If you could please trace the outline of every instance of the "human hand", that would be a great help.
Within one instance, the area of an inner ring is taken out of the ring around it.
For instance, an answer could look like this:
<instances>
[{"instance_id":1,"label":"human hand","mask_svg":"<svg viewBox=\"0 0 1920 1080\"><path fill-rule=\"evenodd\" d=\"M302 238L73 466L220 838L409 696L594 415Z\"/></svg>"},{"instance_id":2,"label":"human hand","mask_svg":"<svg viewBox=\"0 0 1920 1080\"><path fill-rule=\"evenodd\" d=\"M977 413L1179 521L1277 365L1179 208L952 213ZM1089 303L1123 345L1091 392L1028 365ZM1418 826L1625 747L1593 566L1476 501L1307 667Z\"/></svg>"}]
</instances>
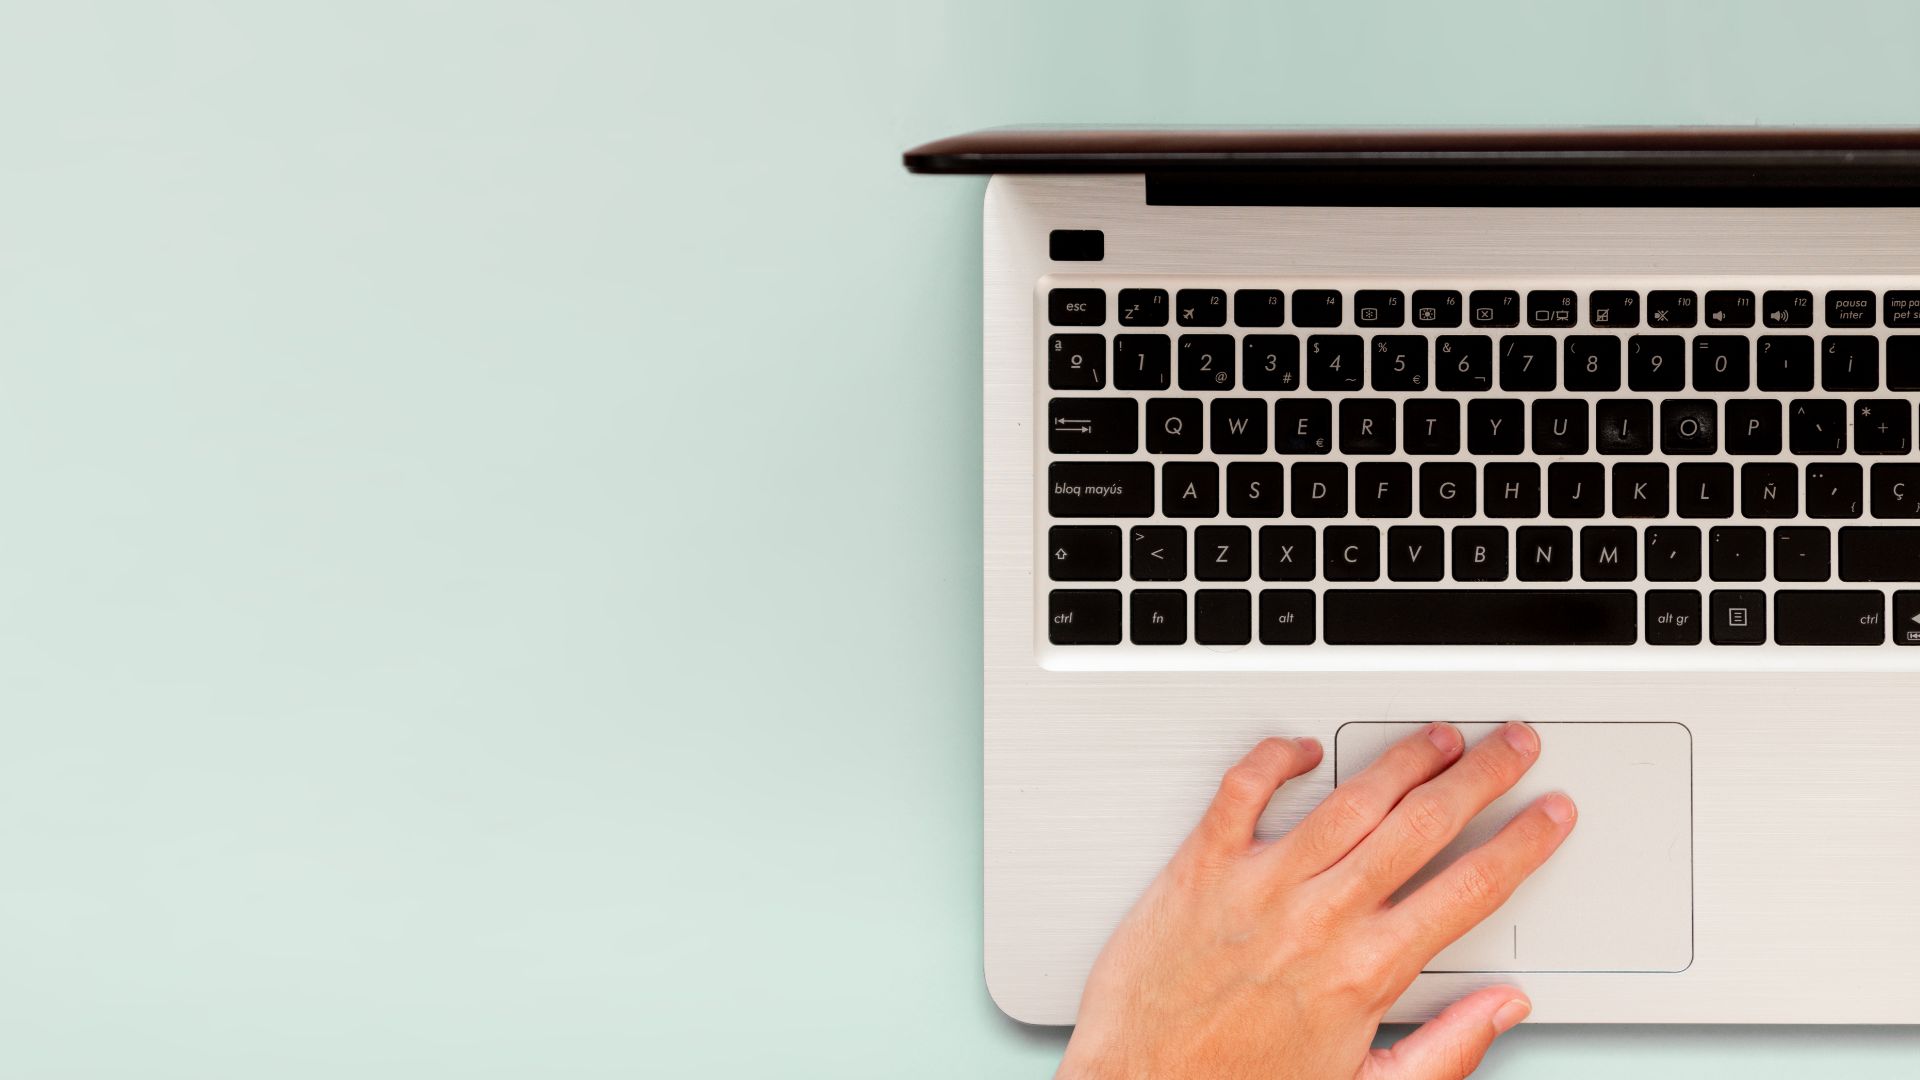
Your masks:
<instances>
[{"instance_id":1,"label":"human hand","mask_svg":"<svg viewBox=\"0 0 1920 1080\"><path fill-rule=\"evenodd\" d=\"M1538 737L1526 724L1509 723L1468 750L1455 727L1433 723L1395 744L1368 768L1336 789L1291 832L1269 843L1254 839L1255 824L1278 787L1318 766L1324 753L1315 739L1266 739L1227 772L1201 821L1113 934L1090 973L1059 1080L1458 1080L1474 1071L1495 1038L1525 1018L1532 1005L1518 987L1494 986L1467 995L1389 1049L1370 1049L1379 1021L1431 957L1489 915L1559 846L1574 826L1575 805L1558 792L1538 799L1491 838L1395 904L1389 899L1481 810L1513 786L1539 755Z\"/></svg>"}]
</instances>

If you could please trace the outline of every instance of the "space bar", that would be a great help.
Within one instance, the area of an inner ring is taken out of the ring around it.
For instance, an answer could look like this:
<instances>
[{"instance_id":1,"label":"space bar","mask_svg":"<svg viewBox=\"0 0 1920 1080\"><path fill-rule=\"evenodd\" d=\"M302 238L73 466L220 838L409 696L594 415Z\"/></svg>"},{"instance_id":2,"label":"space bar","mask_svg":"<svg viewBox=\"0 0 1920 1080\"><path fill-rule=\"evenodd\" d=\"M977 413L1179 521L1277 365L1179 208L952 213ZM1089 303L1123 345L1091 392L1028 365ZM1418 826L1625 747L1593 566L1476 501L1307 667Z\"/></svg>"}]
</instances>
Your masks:
<instances>
[{"instance_id":1,"label":"space bar","mask_svg":"<svg viewBox=\"0 0 1920 1080\"><path fill-rule=\"evenodd\" d=\"M1625 590L1428 589L1414 590L1329 590L1324 594L1324 641L1333 645L1631 645L1638 641L1636 593Z\"/></svg>"}]
</instances>

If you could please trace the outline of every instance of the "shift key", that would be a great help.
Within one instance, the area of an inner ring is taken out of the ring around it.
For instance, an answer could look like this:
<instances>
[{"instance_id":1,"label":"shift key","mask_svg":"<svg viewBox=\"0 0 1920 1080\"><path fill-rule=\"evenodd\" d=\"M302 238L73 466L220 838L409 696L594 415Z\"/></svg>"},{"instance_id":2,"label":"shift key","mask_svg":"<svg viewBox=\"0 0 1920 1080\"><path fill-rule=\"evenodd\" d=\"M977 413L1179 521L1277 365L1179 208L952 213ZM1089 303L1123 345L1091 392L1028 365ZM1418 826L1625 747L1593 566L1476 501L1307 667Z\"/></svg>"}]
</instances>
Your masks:
<instances>
[{"instance_id":1,"label":"shift key","mask_svg":"<svg viewBox=\"0 0 1920 1080\"><path fill-rule=\"evenodd\" d=\"M1147 462L1054 462L1048 466L1048 513L1055 518L1130 518L1151 516L1155 508L1153 464Z\"/></svg>"}]
</instances>

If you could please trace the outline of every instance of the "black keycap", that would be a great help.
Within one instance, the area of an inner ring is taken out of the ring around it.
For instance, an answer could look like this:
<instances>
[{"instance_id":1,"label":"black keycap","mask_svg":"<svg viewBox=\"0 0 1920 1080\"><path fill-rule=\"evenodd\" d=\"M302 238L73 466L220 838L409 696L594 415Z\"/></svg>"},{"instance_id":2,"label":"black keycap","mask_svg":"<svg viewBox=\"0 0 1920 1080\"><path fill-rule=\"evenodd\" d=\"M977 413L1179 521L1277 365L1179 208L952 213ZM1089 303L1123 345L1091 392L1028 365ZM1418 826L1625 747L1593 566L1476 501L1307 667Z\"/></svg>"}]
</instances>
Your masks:
<instances>
[{"instance_id":1,"label":"black keycap","mask_svg":"<svg viewBox=\"0 0 1920 1080\"><path fill-rule=\"evenodd\" d=\"M1442 579L1444 567L1444 530L1437 526L1406 526L1393 526L1387 532L1387 575L1391 581L1437 581Z\"/></svg>"},{"instance_id":2,"label":"black keycap","mask_svg":"<svg viewBox=\"0 0 1920 1080\"><path fill-rule=\"evenodd\" d=\"M1241 455L1264 454L1267 449L1267 405L1261 398L1216 398L1211 403L1211 451L1220 455Z\"/></svg>"},{"instance_id":3,"label":"black keycap","mask_svg":"<svg viewBox=\"0 0 1920 1080\"><path fill-rule=\"evenodd\" d=\"M1875 326L1875 299L1872 291L1835 290L1827 292L1825 300L1826 325L1830 327L1855 327L1866 328Z\"/></svg>"},{"instance_id":4,"label":"black keycap","mask_svg":"<svg viewBox=\"0 0 1920 1080\"><path fill-rule=\"evenodd\" d=\"M1198 526L1194 531L1194 576L1201 581L1244 581L1251 577L1252 569L1252 532L1248 527L1235 525Z\"/></svg>"},{"instance_id":5,"label":"black keycap","mask_svg":"<svg viewBox=\"0 0 1920 1080\"><path fill-rule=\"evenodd\" d=\"M1316 391L1344 391L1361 389L1363 382L1364 351L1363 338L1353 335L1313 335L1307 341L1307 386Z\"/></svg>"},{"instance_id":6,"label":"black keycap","mask_svg":"<svg viewBox=\"0 0 1920 1080\"><path fill-rule=\"evenodd\" d=\"M1709 637L1714 645L1763 645L1767 639L1766 593L1756 590L1714 590L1709 597L1710 626Z\"/></svg>"},{"instance_id":7,"label":"black keycap","mask_svg":"<svg viewBox=\"0 0 1920 1080\"><path fill-rule=\"evenodd\" d=\"M1242 327L1278 327L1283 325L1285 316L1285 297L1280 290L1241 289L1234 292L1233 309L1235 323Z\"/></svg>"},{"instance_id":8,"label":"black keycap","mask_svg":"<svg viewBox=\"0 0 1920 1080\"><path fill-rule=\"evenodd\" d=\"M1098 334L1055 334L1050 339L1048 349L1049 388L1057 390L1099 390L1106 386L1106 338Z\"/></svg>"},{"instance_id":9,"label":"black keycap","mask_svg":"<svg viewBox=\"0 0 1920 1080\"><path fill-rule=\"evenodd\" d=\"M1246 389L1260 391L1292 391L1300 386L1300 340L1294 335L1247 335L1242 342L1242 370Z\"/></svg>"},{"instance_id":10,"label":"black keycap","mask_svg":"<svg viewBox=\"0 0 1920 1080\"><path fill-rule=\"evenodd\" d=\"M1646 594L1646 640L1649 645L1670 646L1684 646L1697 645L1701 642L1701 594L1694 590L1649 590Z\"/></svg>"},{"instance_id":11,"label":"black keycap","mask_svg":"<svg viewBox=\"0 0 1920 1080\"><path fill-rule=\"evenodd\" d=\"M1275 462L1232 462L1226 468L1226 506L1228 516L1242 518L1272 518L1282 516L1285 466Z\"/></svg>"},{"instance_id":12,"label":"black keycap","mask_svg":"<svg viewBox=\"0 0 1920 1080\"><path fill-rule=\"evenodd\" d=\"M1718 449L1717 406L1712 399L1671 399L1661 402L1661 453L1669 455L1697 455L1714 453Z\"/></svg>"},{"instance_id":13,"label":"black keycap","mask_svg":"<svg viewBox=\"0 0 1920 1080\"><path fill-rule=\"evenodd\" d=\"M1460 448L1460 405L1454 399L1406 400L1403 411L1403 448L1408 455L1455 454Z\"/></svg>"},{"instance_id":14,"label":"black keycap","mask_svg":"<svg viewBox=\"0 0 1920 1080\"><path fill-rule=\"evenodd\" d=\"M1500 383L1503 390L1511 392L1535 392L1550 391L1556 388L1558 343L1552 336L1509 335L1501 338L1500 357Z\"/></svg>"},{"instance_id":15,"label":"black keycap","mask_svg":"<svg viewBox=\"0 0 1920 1080\"><path fill-rule=\"evenodd\" d=\"M1814 382L1814 350L1812 338L1806 337L1767 336L1759 339L1757 385L1762 391L1777 392L1800 392L1812 389Z\"/></svg>"},{"instance_id":16,"label":"black keycap","mask_svg":"<svg viewBox=\"0 0 1920 1080\"><path fill-rule=\"evenodd\" d=\"M1338 327L1342 321L1342 296L1338 290L1317 290L1299 289L1293 291L1291 299L1294 312L1293 321L1296 327Z\"/></svg>"},{"instance_id":17,"label":"black keycap","mask_svg":"<svg viewBox=\"0 0 1920 1080\"><path fill-rule=\"evenodd\" d=\"M1048 534L1048 576L1055 581L1114 581L1119 580L1121 568L1120 545L1120 530L1113 526L1052 526Z\"/></svg>"},{"instance_id":18,"label":"black keycap","mask_svg":"<svg viewBox=\"0 0 1920 1080\"><path fill-rule=\"evenodd\" d=\"M1764 293L1762 300L1763 318L1765 326L1775 328L1807 328L1813 325L1814 307L1811 293L1804 290L1771 290Z\"/></svg>"},{"instance_id":19,"label":"black keycap","mask_svg":"<svg viewBox=\"0 0 1920 1080\"><path fill-rule=\"evenodd\" d=\"M1451 328L1461 326L1461 299L1458 291L1446 290L1417 290L1412 294L1413 324L1420 327Z\"/></svg>"},{"instance_id":20,"label":"black keycap","mask_svg":"<svg viewBox=\"0 0 1920 1080\"><path fill-rule=\"evenodd\" d=\"M1171 347L1169 338L1163 335L1123 335L1115 337L1113 383L1118 389L1159 391L1171 388Z\"/></svg>"},{"instance_id":21,"label":"black keycap","mask_svg":"<svg viewBox=\"0 0 1920 1080\"><path fill-rule=\"evenodd\" d=\"M1636 549L1638 538L1634 529L1627 526L1586 526L1580 530L1581 560L1581 577L1587 581L1631 581L1636 578L1638 561Z\"/></svg>"},{"instance_id":22,"label":"black keycap","mask_svg":"<svg viewBox=\"0 0 1920 1080\"><path fill-rule=\"evenodd\" d=\"M1633 328L1639 326L1641 317L1638 293L1634 291L1606 290L1597 290L1590 293L1588 301L1589 308L1588 321L1591 326L1610 329L1621 328Z\"/></svg>"},{"instance_id":23,"label":"black keycap","mask_svg":"<svg viewBox=\"0 0 1920 1080\"><path fill-rule=\"evenodd\" d=\"M1564 345L1564 385L1569 391L1592 392L1610 392L1619 390L1621 379L1621 359L1620 338L1612 336L1577 335L1566 337Z\"/></svg>"},{"instance_id":24,"label":"black keycap","mask_svg":"<svg viewBox=\"0 0 1920 1080\"><path fill-rule=\"evenodd\" d=\"M1541 500L1539 465L1531 462L1503 462L1488 464L1484 470L1484 514L1490 518L1534 518L1539 516Z\"/></svg>"},{"instance_id":25,"label":"black keycap","mask_svg":"<svg viewBox=\"0 0 1920 1080\"><path fill-rule=\"evenodd\" d=\"M1311 645L1316 640L1316 595L1310 590L1263 590L1259 597L1259 640L1266 645Z\"/></svg>"},{"instance_id":26,"label":"black keycap","mask_svg":"<svg viewBox=\"0 0 1920 1080\"><path fill-rule=\"evenodd\" d=\"M1476 455L1512 455L1522 453L1525 447L1524 426L1524 403L1517 399L1478 399L1469 400L1467 411L1467 443L1469 452Z\"/></svg>"},{"instance_id":27,"label":"black keycap","mask_svg":"<svg viewBox=\"0 0 1920 1080\"><path fill-rule=\"evenodd\" d=\"M1733 455L1775 455L1781 452L1783 433L1780 402L1775 399L1736 399L1727 401L1724 428L1724 440L1727 452Z\"/></svg>"},{"instance_id":28,"label":"black keycap","mask_svg":"<svg viewBox=\"0 0 1920 1080\"><path fill-rule=\"evenodd\" d=\"M1790 518L1797 516L1799 509L1798 468L1792 464L1750 463L1741 466L1741 513L1744 517L1757 519Z\"/></svg>"},{"instance_id":29,"label":"black keycap","mask_svg":"<svg viewBox=\"0 0 1920 1080\"><path fill-rule=\"evenodd\" d=\"M1821 386L1829 392L1872 391L1880 389L1878 339L1871 336L1847 335L1829 335L1823 339L1821 353Z\"/></svg>"},{"instance_id":30,"label":"black keycap","mask_svg":"<svg viewBox=\"0 0 1920 1080\"><path fill-rule=\"evenodd\" d=\"M1332 413L1330 401L1322 398L1282 398L1275 401L1274 443L1276 452L1282 454L1329 454L1332 447Z\"/></svg>"},{"instance_id":31,"label":"black keycap","mask_svg":"<svg viewBox=\"0 0 1920 1080\"><path fill-rule=\"evenodd\" d=\"M1350 398L1340 402L1339 419L1339 439L1342 453L1353 455L1386 454L1394 452L1397 438L1395 401L1385 398Z\"/></svg>"},{"instance_id":32,"label":"black keycap","mask_svg":"<svg viewBox=\"0 0 1920 1080\"><path fill-rule=\"evenodd\" d=\"M1796 399L1789 405L1789 443L1791 452L1797 455L1836 455L1845 452L1847 432L1847 407L1845 401L1830 399Z\"/></svg>"},{"instance_id":33,"label":"black keycap","mask_svg":"<svg viewBox=\"0 0 1920 1080\"><path fill-rule=\"evenodd\" d=\"M1560 398L1538 398L1532 404L1532 453L1544 456L1565 456L1585 454L1589 448L1588 407L1584 400Z\"/></svg>"},{"instance_id":34,"label":"black keycap","mask_svg":"<svg viewBox=\"0 0 1920 1080\"><path fill-rule=\"evenodd\" d=\"M1163 289L1132 288L1120 290L1118 300L1118 321L1122 326L1135 327L1158 327L1167 325L1169 308L1168 295Z\"/></svg>"},{"instance_id":35,"label":"black keycap","mask_svg":"<svg viewBox=\"0 0 1920 1080\"><path fill-rule=\"evenodd\" d=\"M1645 573L1648 580L1663 582L1690 582L1699 580L1701 573L1702 547L1702 532L1698 526L1649 526L1645 532Z\"/></svg>"},{"instance_id":36,"label":"black keycap","mask_svg":"<svg viewBox=\"0 0 1920 1080\"><path fill-rule=\"evenodd\" d=\"M1863 514L1864 492L1862 466L1852 463L1808 464L1805 477L1805 510L1808 517L1832 519L1839 518L1858 518Z\"/></svg>"},{"instance_id":37,"label":"black keycap","mask_svg":"<svg viewBox=\"0 0 1920 1080\"><path fill-rule=\"evenodd\" d=\"M1638 596L1632 590L1504 589L1329 589L1323 597L1323 639L1331 645L1630 645L1637 641Z\"/></svg>"},{"instance_id":38,"label":"black keycap","mask_svg":"<svg viewBox=\"0 0 1920 1080\"><path fill-rule=\"evenodd\" d=\"M1831 530L1824 526L1781 526L1774 529L1773 578L1786 582L1823 582L1831 579Z\"/></svg>"},{"instance_id":39,"label":"black keycap","mask_svg":"<svg viewBox=\"0 0 1920 1080\"><path fill-rule=\"evenodd\" d=\"M1920 582L1920 527L1848 526L1840 529L1839 555L1840 579L1847 581Z\"/></svg>"},{"instance_id":40,"label":"black keycap","mask_svg":"<svg viewBox=\"0 0 1920 1080\"><path fill-rule=\"evenodd\" d=\"M1404 518L1412 516L1413 482L1412 466L1403 462L1365 462L1354 467L1354 505L1357 516L1372 518Z\"/></svg>"},{"instance_id":41,"label":"black keycap","mask_svg":"<svg viewBox=\"0 0 1920 1080\"><path fill-rule=\"evenodd\" d=\"M1095 262L1104 260L1104 233L1100 230L1080 230L1056 229L1049 232L1049 257L1053 262Z\"/></svg>"},{"instance_id":42,"label":"black keycap","mask_svg":"<svg viewBox=\"0 0 1920 1080\"><path fill-rule=\"evenodd\" d=\"M1687 463L1677 466L1675 484L1675 499L1677 515L1683 518L1729 518L1733 516L1735 503L1734 495L1735 479L1733 466L1725 463Z\"/></svg>"},{"instance_id":43,"label":"black keycap","mask_svg":"<svg viewBox=\"0 0 1920 1080\"><path fill-rule=\"evenodd\" d=\"M1442 391L1476 392L1491 389L1493 376L1492 339L1484 336L1448 335L1438 338L1435 355L1435 384Z\"/></svg>"},{"instance_id":44,"label":"black keycap","mask_svg":"<svg viewBox=\"0 0 1920 1080\"><path fill-rule=\"evenodd\" d=\"M1192 398L1152 398L1146 402L1146 448L1150 454L1195 454L1202 450L1204 435L1203 408L1201 400Z\"/></svg>"},{"instance_id":45,"label":"black keycap","mask_svg":"<svg viewBox=\"0 0 1920 1080\"><path fill-rule=\"evenodd\" d=\"M1180 326L1209 327L1224 326L1227 320L1227 298L1223 289L1182 289L1177 292L1175 302L1176 320Z\"/></svg>"},{"instance_id":46,"label":"black keycap","mask_svg":"<svg viewBox=\"0 0 1920 1080\"><path fill-rule=\"evenodd\" d=\"M1514 558L1516 577L1523 581L1567 581L1572 579L1574 542L1572 530L1564 526L1523 526L1516 530L1514 541Z\"/></svg>"},{"instance_id":47,"label":"black keycap","mask_svg":"<svg viewBox=\"0 0 1920 1080\"><path fill-rule=\"evenodd\" d=\"M1920 591L1901 590L1894 593L1893 639L1898 645L1907 646L1920 645Z\"/></svg>"},{"instance_id":48,"label":"black keycap","mask_svg":"<svg viewBox=\"0 0 1920 1080\"><path fill-rule=\"evenodd\" d=\"M1669 476L1668 467L1663 463L1621 463L1612 466L1612 503L1614 516L1621 518L1664 518L1668 515Z\"/></svg>"},{"instance_id":49,"label":"black keycap","mask_svg":"<svg viewBox=\"0 0 1920 1080\"><path fill-rule=\"evenodd\" d=\"M1148 462L1051 462L1048 467L1049 515L1055 518L1118 518L1151 516L1154 508L1154 486L1153 465Z\"/></svg>"},{"instance_id":50,"label":"black keycap","mask_svg":"<svg viewBox=\"0 0 1920 1080\"><path fill-rule=\"evenodd\" d=\"M1774 641L1782 645L1876 646L1885 643L1885 595L1878 590L1837 591L1781 590L1774 593Z\"/></svg>"},{"instance_id":51,"label":"black keycap","mask_svg":"<svg viewBox=\"0 0 1920 1080\"><path fill-rule=\"evenodd\" d=\"M1888 337L1886 345L1886 385L1889 390L1910 392L1920 390L1920 336L1896 335Z\"/></svg>"},{"instance_id":52,"label":"black keycap","mask_svg":"<svg viewBox=\"0 0 1920 1080\"><path fill-rule=\"evenodd\" d=\"M1328 581L1373 581L1379 579L1380 565L1380 530L1374 526L1328 526L1323 533L1324 548L1323 575Z\"/></svg>"},{"instance_id":53,"label":"black keycap","mask_svg":"<svg viewBox=\"0 0 1920 1080\"><path fill-rule=\"evenodd\" d=\"M1219 514L1219 479L1218 466L1210 462L1174 462L1162 466L1162 515L1171 518L1212 518Z\"/></svg>"},{"instance_id":54,"label":"black keycap","mask_svg":"<svg viewBox=\"0 0 1920 1080\"><path fill-rule=\"evenodd\" d=\"M1344 463L1301 463L1293 466L1292 485L1292 515L1296 518L1337 518L1346 516L1348 510L1347 467Z\"/></svg>"},{"instance_id":55,"label":"black keycap","mask_svg":"<svg viewBox=\"0 0 1920 1080\"><path fill-rule=\"evenodd\" d=\"M1179 581L1186 579L1186 532L1184 526L1153 526L1141 525L1130 528L1128 557L1130 576L1134 581Z\"/></svg>"},{"instance_id":56,"label":"black keycap","mask_svg":"<svg viewBox=\"0 0 1920 1080\"><path fill-rule=\"evenodd\" d=\"M1647 325L1654 328L1689 328L1696 325L1698 318L1697 294L1688 290L1656 290L1649 292L1647 300Z\"/></svg>"},{"instance_id":57,"label":"black keycap","mask_svg":"<svg viewBox=\"0 0 1920 1080\"><path fill-rule=\"evenodd\" d=\"M1103 289L1091 288L1057 288L1049 291L1048 304L1049 320L1051 324L1059 326L1098 326L1104 324L1106 317L1106 297Z\"/></svg>"},{"instance_id":58,"label":"black keycap","mask_svg":"<svg viewBox=\"0 0 1920 1080\"><path fill-rule=\"evenodd\" d=\"M1183 645L1187 638L1187 593L1183 590L1136 590L1131 594L1129 602L1129 640L1135 645Z\"/></svg>"},{"instance_id":59,"label":"black keycap","mask_svg":"<svg viewBox=\"0 0 1920 1080\"><path fill-rule=\"evenodd\" d=\"M1506 528L1495 526L1462 526L1453 528L1452 578L1457 581L1490 582L1507 580L1509 574L1508 563L1509 534Z\"/></svg>"},{"instance_id":60,"label":"black keycap","mask_svg":"<svg viewBox=\"0 0 1920 1080\"><path fill-rule=\"evenodd\" d=\"M1049 641L1055 645L1117 645L1121 639L1121 593L1117 590L1062 590L1052 590L1049 596Z\"/></svg>"},{"instance_id":61,"label":"black keycap","mask_svg":"<svg viewBox=\"0 0 1920 1080\"><path fill-rule=\"evenodd\" d=\"M1920 326L1920 291L1903 291L1896 290L1883 293L1883 303L1884 325L1890 328L1912 327Z\"/></svg>"},{"instance_id":62,"label":"black keycap","mask_svg":"<svg viewBox=\"0 0 1920 1080\"><path fill-rule=\"evenodd\" d=\"M1235 383L1234 372L1234 340L1231 335L1182 335L1179 341L1178 356L1178 372L1180 389L1190 391L1221 391L1233 389Z\"/></svg>"},{"instance_id":63,"label":"black keycap","mask_svg":"<svg viewBox=\"0 0 1920 1080\"><path fill-rule=\"evenodd\" d=\"M1424 391L1428 384L1428 339L1422 335L1383 335L1372 338L1371 387L1377 391Z\"/></svg>"},{"instance_id":64,"label":"black keycap","mask_svg":"<svg viewBox=\"0 0 1920 1080\"><path fill-rule=\"evenodd\" d=\"M1607 493L1604 466L1598 463L1578 462L1555 462L1548 466L1548 511L1551 518L1599 518L1604 515Z\"/></svg>"},{"instance_id":65,"label":"black keycap","mask_svg":"<svg viewBox=\"0 0 1920 1080\"><path fill-rule=\"evenodd\" d=\"M1420 516L1431 518L1458 518L1473 517L1477 507L1475 466L1467 462L1427 462L1420 466Z\"/></svg>"},{"instance_id":66,"label":"black keycap","mask_svg":"<svg viewBox=\"0 0 1920 1080\"><path fill-rule=\"evenodd\" d=\"M1569 290L1533 290L1528 293L1526 304L1528 323L1531 327L1554 328L1569 327L1577 322L1577 305L1576 294Z\"/></svg>"},{"instance_id":67,"label":"black keycap","mask_svg":"<svg viewBox=\"0 0 1920 1080\"><path fill-rule=\"evenodd\" d=\"M1913 406L1903 399L1859 399L1854 404L1854 450L1859 455L1904 455L1910 452L1912 445Z\"/></svg>"},{"instance_id":68,"label":"black keycap","mask_svg":"<svg viewBox=\"0 0 1920 1080\"><path fill-rule=\"evenodd\" d=\"M1057 454L1131 454L1139 447L1139 404L1134 398L1112 397L1108 398L1051 398L1048 407L1048 443L1050 452Z\"/></svg>"},{"instance_id":69,"label":"black keycap","mask_svg":"<svg viewBox=\"0 0 1920 1080\"><path fill-rule=\"evenodd\" d=\"M1729 335L1701 335L1694 339L1692 361L1692 381L1694 390L1704 392L1743 392L1750 388L1750 341L1745 336Z\"/></svg>"},{"instance_id":70,"label":"black keycap","mask_svg":"<svg viewBox=\"0 0 1920 1080\"><path fill-rule=\"evenodd\" d=\"M1645 455L1651 453L1653 433L1653 411L1651 402L1644 399L1602 399L1595 406L1596 449L1602 455Z\"/></svg>"},{"instance_id":71,"label":"black keycap","mask_svg":"<svg viewBox=\"0 0 1920 1080\"><path fill-rule=\"evenodd\" d=\"M1636 392L1669 392L1683 390L1685 381L1686 349L1684 338L1677 336L1653 335L1635 335L1628 340L1628 386Z\"/></svg>"},{"instance_id":72,"label":"black keycap","mask_svg":"<svg viewBox=\"0 0 1920 1080\"><path fill-rule=\"evenodd\" d=\"M1754 325L1754 305L1752 293L1747 291L1727 290L1711 290L1706 293L1704 321L1709 328L1746 328Z\"/></svg>"},{"instance_id":73,"label":"black keycap","mask_svg":"<svg viewBox=\"0 0 1920 1080\"><path fill-rule=\"evenodd\" d=\"M1316 547L1316 532L1311 526L1265 526L1259 530L1259 573L1263 581L1305 581L1314 579L1317 572Z\"/></svg>"},{"instance_id":74,"label":"black keycap","mask_svg":"<svg viewBox=\"0 0 1920 1080\"><path fill-rule=\"evenodd\" d=\"M1767 536L1765 529L1757 526L1716 526L1710 532L1708 542L1710 575L1714 581L1743 582L1763 581L1766 576Z\"/></svg>"},{"instance_id":75,"label":"black keycap","mask_svg":"<svg viewBox=\"0 0 1920 1080\"><path fill-rule=\"evenodd\" d=\"M1470 293L1469 306L1472 325L1479 327L1516 327L1520 320L1520 298L1515 290L1477 290Z\"/></svg>"},{"instance_id":76,"label":"black keycap","mask_svg":"<svg viewBox=\"0 0 1920 1080\"><path fill-rule=\"evenodd\" d=\"M1877 463L1871 469L1872 491L1872 515L1877 518L1920 518L1920 465Z\"/></svg>"},{"instance_id":77,"label":"black keycap","mask_svg":"<svg viewBox=\"0 0 1920 1080\"><path fill-rule=\"evenodd\" d=\"M1251 594L1245 590L1201 589L1194 592L1194 640L1203 645L1231 646L1248 644L1251 639Z\"/></svg>"},{"instance_id":78,"label":"black keycap","mask_svg":"<svg viewBox=\"0 0 1920 1080\"><path fill-rule=\"evenodd\" d=\"M1405 315L1402 294L1396 290L1358 290L1355 295L1355 321L1358 326L1390 328L1404 325Z\"/></svg>"}]
</instances>

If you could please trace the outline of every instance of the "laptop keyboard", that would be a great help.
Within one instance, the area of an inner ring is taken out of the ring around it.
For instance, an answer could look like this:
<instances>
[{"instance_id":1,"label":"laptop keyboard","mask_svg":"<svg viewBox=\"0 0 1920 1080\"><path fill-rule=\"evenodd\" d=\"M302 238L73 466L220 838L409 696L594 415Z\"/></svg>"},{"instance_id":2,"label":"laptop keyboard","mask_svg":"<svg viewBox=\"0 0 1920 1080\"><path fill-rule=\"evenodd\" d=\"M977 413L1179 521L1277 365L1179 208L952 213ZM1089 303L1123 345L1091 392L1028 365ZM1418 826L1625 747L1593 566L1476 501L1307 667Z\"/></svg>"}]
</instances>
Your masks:
<instances>
[{"instance_id":1,"label":"laptop keyboard","mask_svg":"<svg viewBox=\"0 0 1920 1080\"><path fill-rule=\"evenodd\" d=\"M1920 457L1914 454L1915 395L1920 392L1920 283L1667 281L1506 283L1145 280L1056 276L1041 282L1036 380L1041 470L1038 617L1050 645L1083 649L1292 650L1356 646L1603 646L1642 649L1920 645Z\"/></svg>"}]
</instances>

